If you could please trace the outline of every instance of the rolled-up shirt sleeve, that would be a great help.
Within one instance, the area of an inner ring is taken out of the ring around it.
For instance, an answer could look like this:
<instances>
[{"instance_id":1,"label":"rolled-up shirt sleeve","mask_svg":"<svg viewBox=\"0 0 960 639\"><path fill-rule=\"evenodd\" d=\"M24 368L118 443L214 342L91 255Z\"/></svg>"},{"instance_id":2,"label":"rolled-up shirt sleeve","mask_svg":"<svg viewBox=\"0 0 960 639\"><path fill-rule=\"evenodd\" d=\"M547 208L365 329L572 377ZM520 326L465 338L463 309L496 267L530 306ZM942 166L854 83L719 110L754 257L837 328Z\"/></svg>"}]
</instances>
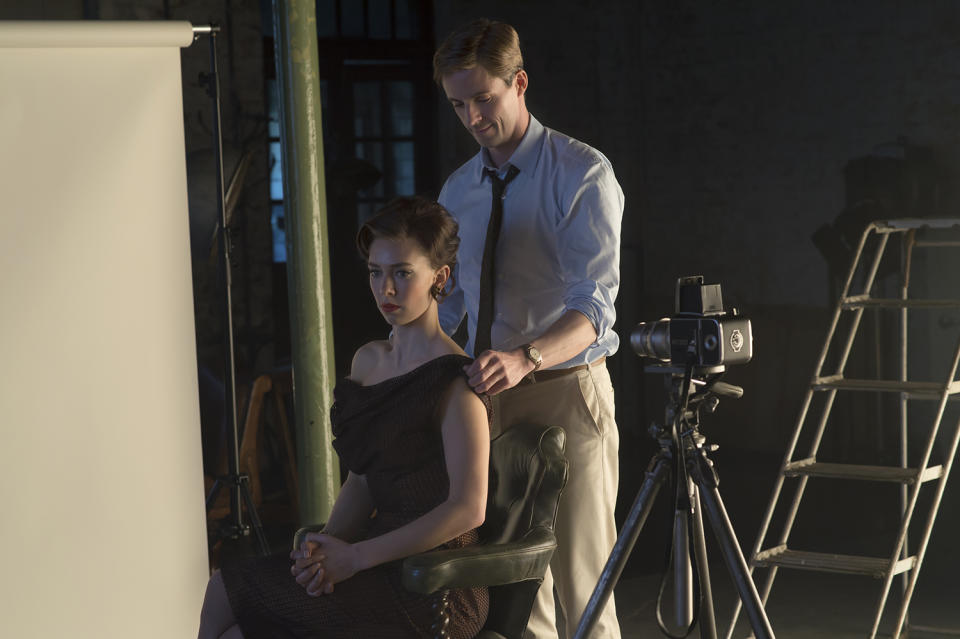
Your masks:
<instances>
[{"instance_id":1,"label":"rolled-up shirt sleeve","mask_svg":"<svg viewBox=\"0 0 960 639\"><path fill-rule=\"evenodd\" d=\"M620 239L624 197L610 164L602 157L586 167L582 180L569 179L566 183L572 186L561 193L562 217L558 220L557 233L558 251L563 275L565 308L575 310L586 316L597 332L597 341L602 340L607 332L612 330L616 317L614 304L619 286Z\"/></svg>"}]
</instances>

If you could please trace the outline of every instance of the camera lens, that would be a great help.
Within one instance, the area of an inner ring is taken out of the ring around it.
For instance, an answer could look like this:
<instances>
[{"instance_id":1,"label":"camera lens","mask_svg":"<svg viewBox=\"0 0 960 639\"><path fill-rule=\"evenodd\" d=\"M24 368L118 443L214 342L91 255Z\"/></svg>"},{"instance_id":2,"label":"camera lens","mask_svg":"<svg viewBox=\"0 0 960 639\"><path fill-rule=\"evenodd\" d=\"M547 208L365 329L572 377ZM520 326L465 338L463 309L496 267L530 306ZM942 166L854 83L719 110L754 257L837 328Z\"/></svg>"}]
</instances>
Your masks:
<instances>
[{"instance_id":1,"label":"camera lens","mask_svg":"<svg viewBox=\"0 0 960 639\"><path fill-rule=\"evenodd\" d=\"M638 356L652 358L664 361L671 361L670 318L665 318L658 321L638 323L630 336L631 347Z\"/></svg>"},{"instance_id":2,"label":"camera lens","mask_svg":"<svg viewBox=\"0 0 960 639\"><path fill-rule=\"evenodd\" d=\"M719 343L716 335L710 334L704 338L703 342L704 348L708 351L714 351L717 347Z\"/></svg>"}]
</instances>

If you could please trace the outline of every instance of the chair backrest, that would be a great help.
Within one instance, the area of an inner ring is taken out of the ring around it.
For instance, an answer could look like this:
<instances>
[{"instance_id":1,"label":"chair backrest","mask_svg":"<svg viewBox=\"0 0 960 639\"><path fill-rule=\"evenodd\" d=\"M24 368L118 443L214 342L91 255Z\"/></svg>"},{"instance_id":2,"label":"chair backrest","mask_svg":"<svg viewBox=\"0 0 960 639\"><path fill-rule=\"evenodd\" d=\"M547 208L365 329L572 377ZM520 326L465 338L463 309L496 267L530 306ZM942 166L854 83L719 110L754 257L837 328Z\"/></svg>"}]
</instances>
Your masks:
<instances>
[{"instance_id":1,"label":"chair backrest","mask_svg":"<svg viewBox=\"0 0 960 639\"><path fill-rule=\"evenodd\" d=\"M516 423L491 442L488 502L485 521L480 531L482 542L502 543L518 539L534 528L541 527L553 530L561 491L566 483L568 464L564 456L565 432L557 427ZM528 620L537 592L543 577L538 580L532 580L490 588L490 609L484 630L496 632L506 637L521 636Z\"/></svg>"}]
</instances>

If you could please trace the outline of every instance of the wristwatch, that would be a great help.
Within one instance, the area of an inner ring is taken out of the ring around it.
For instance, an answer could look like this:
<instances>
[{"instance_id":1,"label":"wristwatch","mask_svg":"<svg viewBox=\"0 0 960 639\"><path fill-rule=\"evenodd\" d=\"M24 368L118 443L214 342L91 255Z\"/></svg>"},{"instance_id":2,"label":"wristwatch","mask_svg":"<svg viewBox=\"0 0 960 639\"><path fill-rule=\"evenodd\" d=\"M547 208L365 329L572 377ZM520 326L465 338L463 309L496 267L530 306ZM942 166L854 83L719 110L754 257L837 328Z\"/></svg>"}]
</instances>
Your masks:
<instances>
[{"instance_id":1,"label":"wristwatch","mask_svg":"<svg viewBox=\"0 0 960 639\"><path fill-rule=\"evenodd\" d=\"M525 356L535 365L534 371L538 371L543 362L542 356L538 348L529 343L523 345L520 347L524 352Z\"/></svg>"}]
</instances>

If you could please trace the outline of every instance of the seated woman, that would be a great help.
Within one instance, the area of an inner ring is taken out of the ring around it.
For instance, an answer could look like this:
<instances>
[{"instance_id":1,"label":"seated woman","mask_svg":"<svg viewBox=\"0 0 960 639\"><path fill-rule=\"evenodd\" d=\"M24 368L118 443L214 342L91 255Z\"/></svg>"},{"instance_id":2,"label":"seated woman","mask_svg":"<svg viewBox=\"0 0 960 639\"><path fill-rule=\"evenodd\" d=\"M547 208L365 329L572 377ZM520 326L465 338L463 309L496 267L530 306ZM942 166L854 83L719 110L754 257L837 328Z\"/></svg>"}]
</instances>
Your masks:
<instances>
[{"instance_id":1,"label":"seated woman","mask_svg":"<svg viewBox=\"0 0 960 639\"><path fill-rule=\"evenodd\" d=\"M337 383L331 415L335 448L349 473L322 533L308 534L303 545L289 554L226 565L209 580L201 615L199 638L359 637L369 639L430 636L434 598L405 591L400 580L400 561L405 557L440 547L453 548L475 543L486 505L489 446L488 403L469 388L462 368L471 360L439 327L437 309L455 264L458 245L457 224L441 205L422 198L400 198L392 202L362 227L356 242L368 264L373 297L393 332L389 340L367 343L356 352L349 377ZM485 588L450 592L451 637L474 637L484 623L489 605Z\"/></svg>"}]
</instances>

